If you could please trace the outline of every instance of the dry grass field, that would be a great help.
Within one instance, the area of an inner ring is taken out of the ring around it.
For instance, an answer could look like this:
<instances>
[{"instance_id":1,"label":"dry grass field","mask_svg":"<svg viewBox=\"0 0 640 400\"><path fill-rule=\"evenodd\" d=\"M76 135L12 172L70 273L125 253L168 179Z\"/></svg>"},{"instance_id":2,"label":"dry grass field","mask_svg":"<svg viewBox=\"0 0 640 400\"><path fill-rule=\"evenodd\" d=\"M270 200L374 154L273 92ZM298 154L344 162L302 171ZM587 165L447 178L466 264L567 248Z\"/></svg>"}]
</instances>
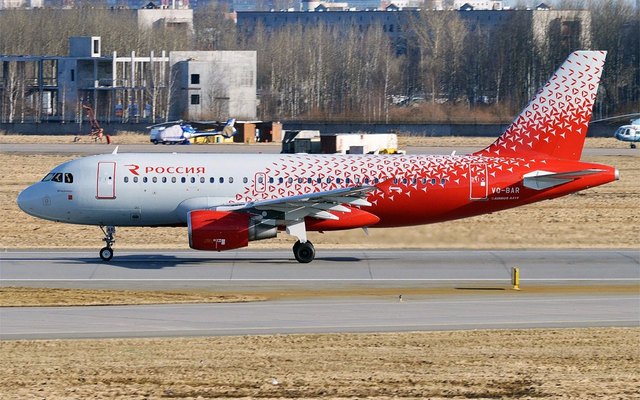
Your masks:
<instances>
[{"instance_id":1,"label":"dry grass field","mask_svg":"<svg viewBox=\"0 0 640 400\"><path fill-rule=\"evenodd\" d=\"M640 399L639 349L640 329L595 329L472 331L412 333L257 336L171 339L130 339L31 341L2 341L0 364L0 392L3 399L141 399L282 398L373 399L411 398L450 399Z\"/></svg>"}]
</instances>

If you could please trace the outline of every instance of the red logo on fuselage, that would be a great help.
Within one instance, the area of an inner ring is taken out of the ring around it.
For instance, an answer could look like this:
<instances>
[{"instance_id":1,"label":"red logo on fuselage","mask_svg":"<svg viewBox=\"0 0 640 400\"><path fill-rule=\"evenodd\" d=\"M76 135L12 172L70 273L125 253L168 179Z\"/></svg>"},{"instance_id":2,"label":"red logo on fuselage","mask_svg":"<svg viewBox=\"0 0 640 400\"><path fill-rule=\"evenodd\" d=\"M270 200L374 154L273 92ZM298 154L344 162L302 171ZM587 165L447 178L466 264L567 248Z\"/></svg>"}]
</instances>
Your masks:
<instances>
[{"instance_id":1,"label":"red logo on fuselage","mask_svg":"<svg viewBox=\"0 0 640 400\"><path fill-rule=\"evenodd\" d=\"M157 174L205 174L206 168L203 166L146 166L143 173L148 174L152 173ZM129 168L130 172L135 175L139 175L140 166L136 164L124 165Z\"/></svg>"},{"instance_id":2,"label":"red logo on fuselage","mask_svg":"<svg viewBox=\"0 0 640 400\"><path fill-rule=\"evenodd\" d=\"M130 172L135 175L139 175L138 170L140 168L139 165L131 164L130 165L126 165L124 166L129 167Z\"/></svg>"},{"instance_id":3,"label":"red logo on fuselage","mask_svg":"<svg viewBox=\"0 0 640 400\"><path fill-rule=\"evenodd\" d=\"M206 170L204 166L145 166L145 173L168 174L204 174Z\"/></svg>"}]
</instances>

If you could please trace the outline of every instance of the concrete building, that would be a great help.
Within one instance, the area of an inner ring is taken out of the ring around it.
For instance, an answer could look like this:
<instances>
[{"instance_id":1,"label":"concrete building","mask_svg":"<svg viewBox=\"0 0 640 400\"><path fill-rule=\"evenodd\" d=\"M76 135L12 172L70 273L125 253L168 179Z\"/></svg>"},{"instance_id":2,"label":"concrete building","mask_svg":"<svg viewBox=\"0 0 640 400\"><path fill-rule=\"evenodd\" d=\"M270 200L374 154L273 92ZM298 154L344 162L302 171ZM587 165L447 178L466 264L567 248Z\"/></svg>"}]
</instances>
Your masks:
<instances>
[{"instance_id":1,"label":"concrete building","mask_svg":"<svg viewBox=\"0 0 640 400\"><path fill-rule=\"evenodd\" d=\"M89 105L94 109L98 119L103 122L157 122L176 119L225 119L229 117L254 119L256 115L256 55L255 51L243 52L173 52L138 56L135 52L122 56L115 52L108 56L101 55L101 37L76 37L69 39L69 56L42 56L0 55L0 122L8 123L23 122L77 122L83 120L82 105Z\"/></svg>"},{"instance_id":2,"label":"concrete building","mask_svg":"<svg viewBox=\"0 0 640 400\"><path fill-rule=\"evenodd\" d=\"M193 32L193 10L188 8L153 8L152 7L135 10L137 18L138 28L167 28L177 32L175 33L192 34Z\"/></svg>"},{"instance_id":3,"label":"concrete building","mask_svg":"<svg viewBox=\"0 0 640 400\"><path fill-rule=\"evenodd\" d=\"M0 10L4 9L21 8L41 8L44 4L43 0L0 0Z\"/></svg>"},{"instance_id":4,"label":"concrete building","mask_svg":"<svg viewBox=\"0 0 640 400\"><path fill-rule=\"evenodd\" d=\"M211 120L221 120L231 117L242 119L255 119L257 107L256 84L256 77L257 53L253 51L175 51L170 53L169 62L175 80L170 115L184 119Z\"/></svg>"},{"instance_id":5,"label":"concrete building","mask_svg":"<svg viewBox=\"0 0 640 400\"><path fill-rule=\"evenodd\" d=\"M453 4L453 9L459 10L464 6L471 7L472 10L500 10L504 9L502 1L488 0L455 0Z\"/></svg>"},{"instance_id":6,"label":"concrete building","mask_svg":"<svg viewBox=\"0 0 640 400\"><path fill-rule=\"evenodd\" d=\"M411 21L416 19L420 11L416 9L402 9L392 4L384 10L335 11L315 12L284 11L280 12L237 12L237 28L242 35L251 36L257 26L262 26L267 32L293 25L301 25L306 26L324 24L334 31L347 33L350 29L354 28L362 32L374 26L380 26L401 52L407 36L411 34ZM588 48L591 42L591 15L589 10L478 10L470 11L448 10L428 11L438 13L457 13L472 32L476 30L489 31L500 28L516 18L524 24L524 29L530 30L537 44L542 45L553 33L558 32L562 35L564 43L577 44L577 47Z\"/></svg>"}]
</instances>

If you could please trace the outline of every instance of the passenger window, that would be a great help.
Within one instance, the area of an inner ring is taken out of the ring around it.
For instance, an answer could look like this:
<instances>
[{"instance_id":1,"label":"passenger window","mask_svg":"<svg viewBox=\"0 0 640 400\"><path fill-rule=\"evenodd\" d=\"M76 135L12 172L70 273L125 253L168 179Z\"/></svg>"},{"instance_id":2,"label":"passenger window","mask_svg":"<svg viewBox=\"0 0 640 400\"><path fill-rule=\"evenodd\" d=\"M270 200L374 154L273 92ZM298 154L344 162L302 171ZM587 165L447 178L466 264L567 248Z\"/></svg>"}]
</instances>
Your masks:
<instances>
[{"instance_id":1,"label":"passenger window","mask_svg":"<svg viewBox=\"0 0 640 400\"><path fill-rule=\"evenodd\" d=\"M393 183L396 184L398 183L398 178L394 178Z\"/></svg>"},{"instance_id":2,"label":"passenger window","mask_svg":"<svg viewBox=\"0 0 640 400\"><path fill-rule=\"evenodd\" d=\"M148 178L147 177L143 177L143 183L147 183L148 182Z\"/></svg>"},{"instance_id":3,"label":"passenger window","mask_svg":"<svg viewBox=\"0 0 640 400\"><path fill-rule=\"evenodd\" d=\"M403 184L407 184L408 181L407 178L403 178L402 181Z\"/></svg>"},{"instance_id":4,"label":"passenger window","mask_svg":"<svg viewBox=\"0 0 640 400\"><path fill-rule=\"evenodd\" d=\"M200 178L200 183L205 183L205 178L203 177Z\"/></svg>"},{"instance_id":5,"label":"passenger window","mask_svg":"<svg viewBox=\"0 0 640 400\"><path fill-rule=\"evenodd\" d=\"M261 175L259 178L258 176L258 182L259 184L263 184L264 183L264 179Z\"/></svg>"},{"instance_id":6,"label":"passenger window","mask_svg":"<svg viewBox=\"0 0 640 400\"><path fill-rule=\"evenodd\" d=\"M278 181L280 185L281 184L284 182L284 178L280 177Z\"/></svg>"},{"instance_id":7,"label":"passenger window","mask_svg":"<svg viewBox=\"0 0 640 400\"><path fill-rule=\"evenodd\" d=\"M229 183L233 183L234 180L233 177L229 177Z\"/></svg>"},{"instance_id":8,"label":"passenger window","mask_svg":"<svg viewBox=\"0 0 640 400\"><path fill-rule=\"evenodd\" d=\"M154 176L152 179L153 184L154 183L157 183L157 177Z\"/></svg>"},{"instance_id":9,"label":"passenger window","mask_svg":"<svg viewBox=\"0 0 640 400\"><path fill-rule=\"evenodd\" d=\"M172 177L171 181L172 183L176 183L177 181L176 177Z\"/></svg>"},{"instance_id":10,"label":"passenger window","mask_svg":"<svg viewBox=\"0 0 640 400\"><path fill-rule=\"evenodd\" d=\"M289 184L293 183L293 178L291 177L288 178L288 182Z\"/></svg>"},{"instance_id":11,"label":"passenger window","mask_svg":"<svg viewBox=\"0 0 640 400\"><path fill-rule=\"evenodd\" d=\"M274 178L273 177L269 177L269 183L272 184L274 183Z\"/></svg>"},{"instance_id":12,"label":"passenger window","mask_svg":"<svg viewBox=\"0 0 640 400\"><path fill-rule=\"evenodd\" d=\"M195 177L191 177L190 181L192 182L190 183L195 183L196 181Z\"/></svg>"},{"instance_id":13,"label":"passenger window","mask_svg":"<svg viewBox=\"0 0 640 400\"><path fill-rule=\"evenodd\" d=\"M374 184L378 184L379 182L379 178L374 178Z\"/></svg>"},{"instance_id":14,"label":"passenger window","mask_svg":"<svg viewBox=\"0 0 640 400\"><path fill-rule=\"evenodd\" d=\"M125 176L124 179L124 183L128 183L129 179L129 178Z\"/></svg>"},{"instance_id":15,"label":"passenger window","mask_svg":"<svg viewBox=\"0 0 640 400\"><path fill-rule=\"evenodd\" d=\"M446 181L445 177L444 179L443 177L441 180L441 185L445 185Z\"/></svg>"},{"instance_id":16,"label":"passenger window","mask_svg":"<svg viewBox=\"0 0 640 400\"><path fill-rule=\"evenodd\" d=\"M65 173L64 176L64 182L67 183L73 183L73 175L70 173Z\"/></svg>"},{"instance_id":17,"label":"passenger window","mask_svg":"<svg viewBox=\"0 0 640 400\"><path fill-rule=\"evenodd\" d=\"M369 178L367 177L364 178L364 183L367 184L369 184Z\"/></svg>"},{"instance_id":18,"label":"passenger window","mask_svg":"<svg viewBox=\"0 0 640 400\"><path fill-rule=\"evenodd\" d=\"M316 182L319 184L323 183L322 182L322 178L317 178Z\"/></svg>"},{"instance_id":19,"label":"passenger window","mask_svg":"<svg viewBox=\"0 0 640 400\"><path fill-rule=\"evenodd\" d=\"M215 183L215 178L214 177L210 177L210 183Z\"/></svg>"},{"instance_id":20,"label":"passenger window","mask_svg":"<svg viewBox=\"0 0 640 400\"><path fill-rule=\"evenodd\" d=\"M307 182L308 184L312 183L312 178L307 178Z\"/></svg>"},{"instance_id":21,"label":"passenger window","mask_svg":"<svg viewBox=\"0 0 640 400\"><path fill-rule=\"evenodd\" d=\"M133 181L134 183L138 183L138 177L133 177Z\"/></svg>"},{"instance_id":22,"label":"passenger window","mask_svg":"<svg viewBox=\"0 0 640 400\"><path fill-rule=\"evenodd\" d=\"M345 181L346 184L349 184L350 182L350 178L346 178Z\"/></svg>"},{"instance_id":23,"label":"passenger window","mask_svg":"<svg viewBox=\"0 0 640 400\"><path fill-rule=\"evenodd\" d=\"M244 184L248 183L248 178L247 177L243 177L243 183L246 183Z\"/></svg>"},{"instance_id":24,"label":"passenger window","mask_svg":"<svg viewBox=\"0 0 640 400\"><path fill-rule=\"evenodd\" d=\"M224 178L222 177L219 178L219 183L224 183Z\"/></svg>"},{"instance_id":25,"label":"passenger window","mask_svg":"<svg viewBox=\"0 0 640 400\"><path fill-rule=\"evenodd\" d=\"M186 183L186 177L181 177L181 183Z\"/></svg>"},{"instance_id":26,"label":"passenger window","mask_svg":"<svg viewBox=\"0 0 640 400\"><path fill-rule=\"evenodd\" d=\"M436 184L436 179L434 178L431 179L431 184L434 185Z\"/></svg>"},{"instance_id":27,"label":"passenger window","mask_svg":"<svg viewBox=\"0 0 640 400\"><path fill-rule=\"evenodd\" d=\"M339 184L341 183L341 178L336 178L336 183Z\"/></svg>"},{"instance_id":28,"label":"passenger window","mask_svg":"<svg viewBox=\"0 0 640 400\"><path fill-rule=\"evenodd\" d=\"M167 177L162 177L162 183L166 183L167 181Z\"/></svg>"}]
</instances>

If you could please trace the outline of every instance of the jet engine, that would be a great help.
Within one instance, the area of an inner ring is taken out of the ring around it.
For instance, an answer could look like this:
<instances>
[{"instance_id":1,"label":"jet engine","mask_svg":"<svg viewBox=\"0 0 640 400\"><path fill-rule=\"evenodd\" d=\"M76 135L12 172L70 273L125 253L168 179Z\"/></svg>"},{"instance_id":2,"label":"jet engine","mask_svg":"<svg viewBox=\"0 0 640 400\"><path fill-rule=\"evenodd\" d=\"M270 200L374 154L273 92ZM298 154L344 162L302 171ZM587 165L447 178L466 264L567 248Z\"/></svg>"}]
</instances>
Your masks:
<instances>
[{"instance_id":1,"label":"jet engine","mask_svg":"<svg viewBox=\"0 0 640 400\"><path fill-rule=\"evenodd\" d=\"M224 211L196 210L188 213L188 231L190 248L200 250L220 251L246 247L249 241L259 240L276 237L278 227L262 223L250 214L244 212Z\"/></svg>"}]
</instances>

